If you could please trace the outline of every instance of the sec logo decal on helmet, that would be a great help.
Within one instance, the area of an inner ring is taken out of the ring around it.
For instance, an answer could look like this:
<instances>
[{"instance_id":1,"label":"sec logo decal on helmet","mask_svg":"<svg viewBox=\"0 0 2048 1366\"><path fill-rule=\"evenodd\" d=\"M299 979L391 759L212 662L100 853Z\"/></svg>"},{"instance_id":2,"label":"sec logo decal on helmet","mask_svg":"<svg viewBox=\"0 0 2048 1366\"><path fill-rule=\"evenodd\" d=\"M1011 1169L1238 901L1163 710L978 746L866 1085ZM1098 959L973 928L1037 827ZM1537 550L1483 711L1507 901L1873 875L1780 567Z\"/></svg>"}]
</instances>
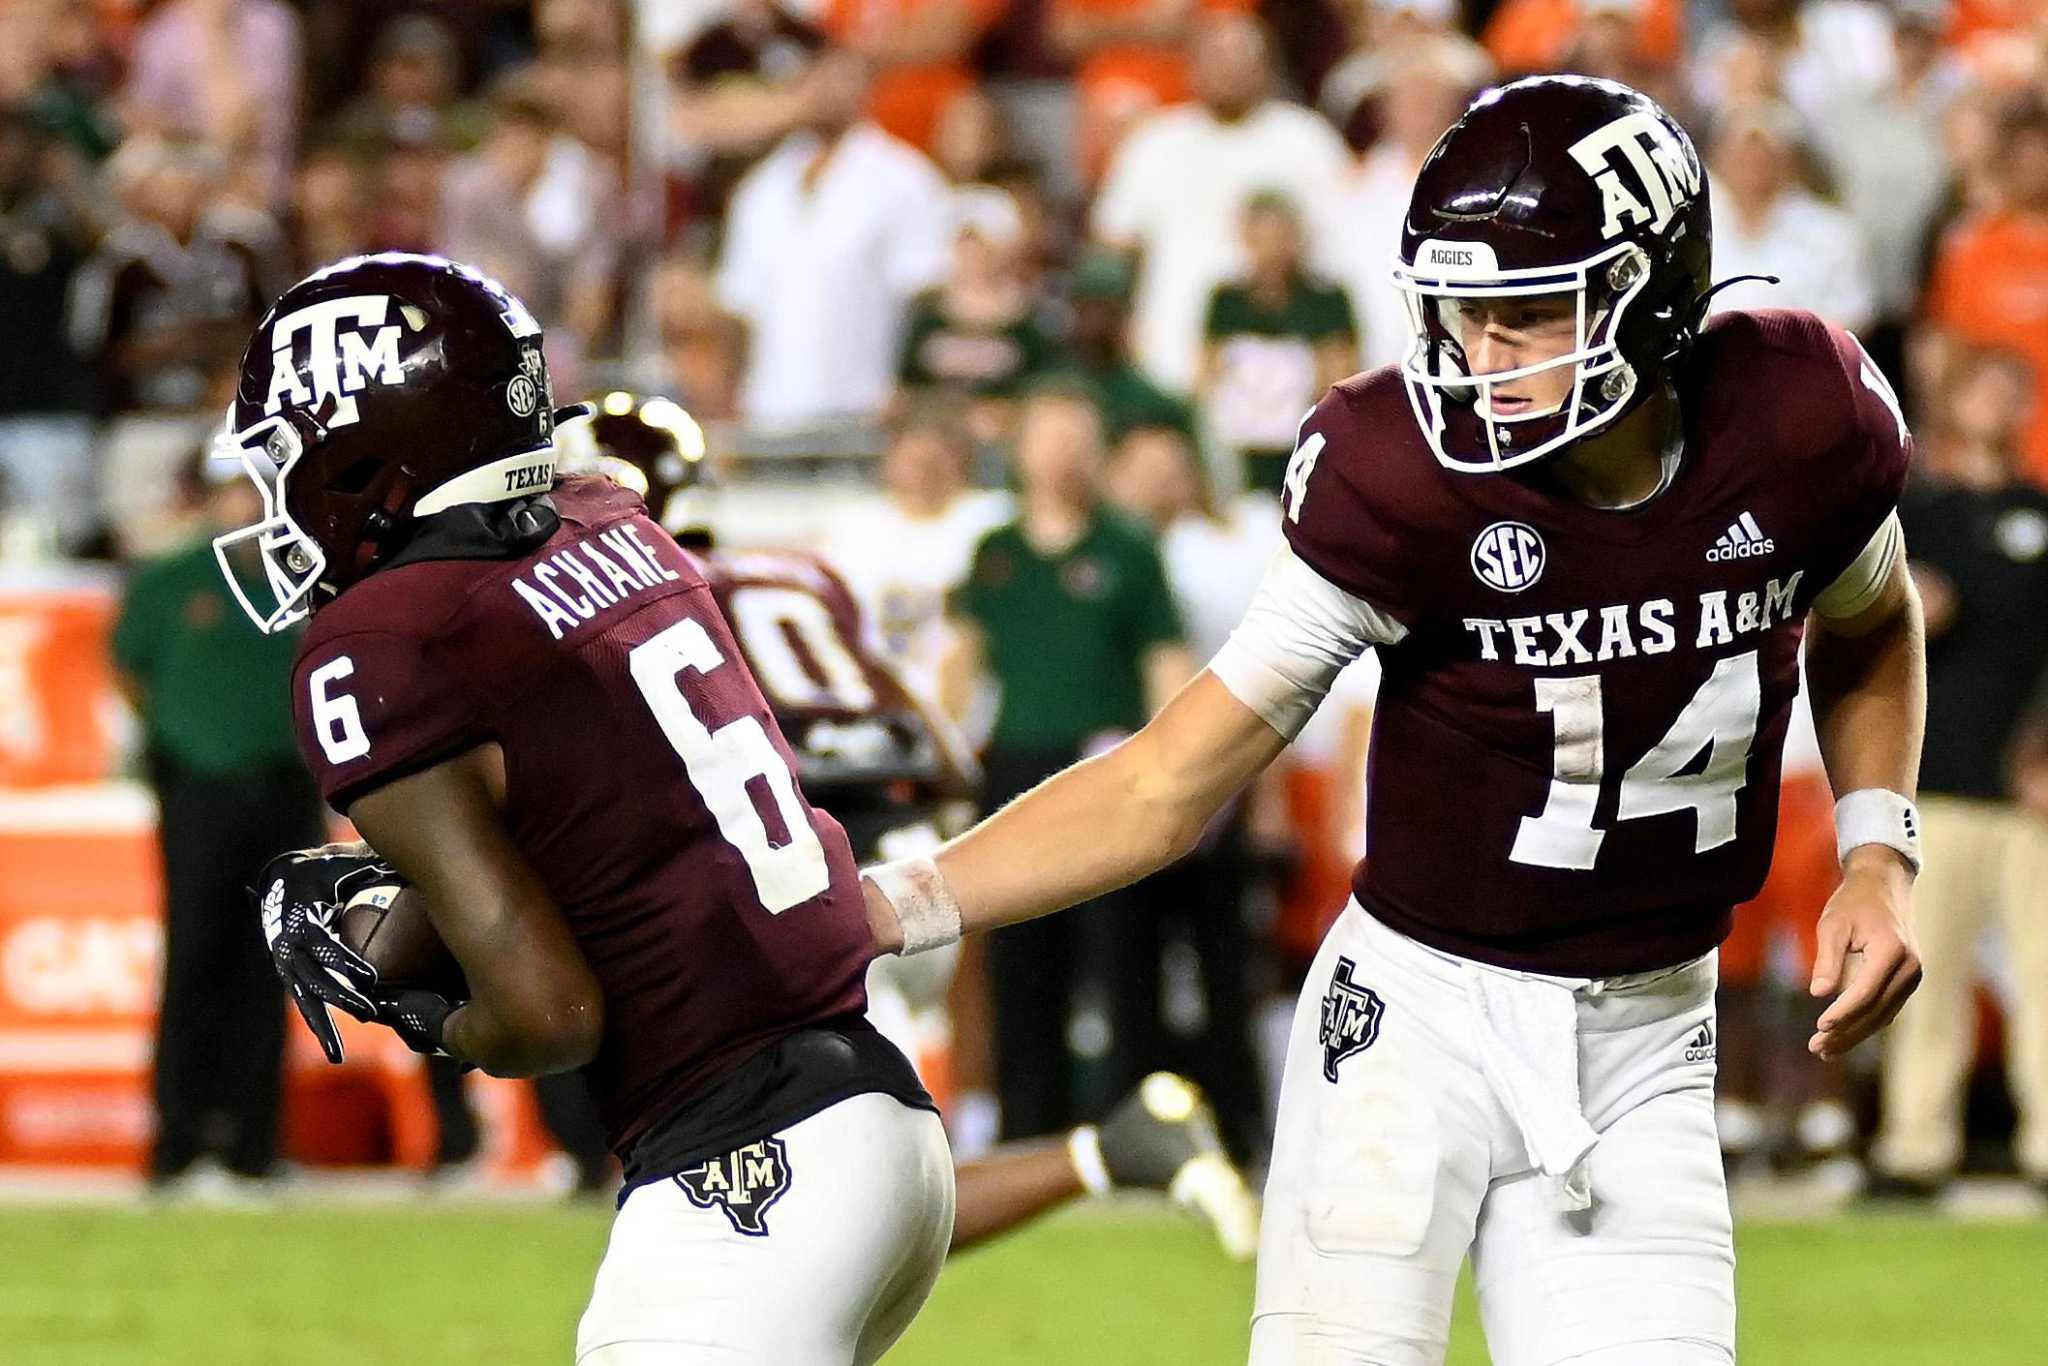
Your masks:
<instances>
[{"instance_id":1,"label":"sec logo decal on helmet","mask_svg":"<svg viewBox=\"0 0 2048 1366\"><path fill-rule=\"evenodd\" d=\"M1438 143L1418 173L1393 271L1416 336L1401 366L1414 414L1437 459L1447 468L1469 472L1503 471L1543 459L1610 425L1650 395L1689 346L1710 286L1711 222L1701 161L1688 135L1650 99L1618 83L1585 77L1547 76L1520 80L1482 94ZM1459 301L1505 296L1570 297L1575 341L1564 353L1518 369L1473 374L1452 317ZM1572 382L1561 404L1503 415L1494 410L1493 387L1567 366Z\"/></svg>"},{"instance_id":2,"label":"sec logo decal on helmet","mask_svg":"<svg viewBox=\"0 0 2048 1366\"><path fill-rule=\"evenodd\" d=\"M553 481L555 421L539 326L522 303L475 270L436 256L385 254L346 259L309 276L282 295L258 325L242 360L239 386L215 455L238 460L263 497L264 517L214 541L224 576L244 610L265 631L281 630L374 569L402 543L417 520L463 504L486 503L545 492ZM271 588L272 602L255 603L229 562L231 551L253 542Z\"/></svg>"}]
</instances>

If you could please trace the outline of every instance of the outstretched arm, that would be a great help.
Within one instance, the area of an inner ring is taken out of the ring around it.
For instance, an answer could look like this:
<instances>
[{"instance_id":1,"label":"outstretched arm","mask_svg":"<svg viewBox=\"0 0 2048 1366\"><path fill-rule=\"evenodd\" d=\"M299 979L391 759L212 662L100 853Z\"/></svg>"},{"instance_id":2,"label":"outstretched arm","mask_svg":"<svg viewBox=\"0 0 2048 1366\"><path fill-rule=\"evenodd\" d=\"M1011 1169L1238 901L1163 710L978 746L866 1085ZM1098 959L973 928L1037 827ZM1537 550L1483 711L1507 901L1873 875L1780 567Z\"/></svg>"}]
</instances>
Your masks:
<instances>
[{"instance_id":1,"label":"outstretched arm","mask_svg":"<svg viewBox=\"0 0 2048 1366\"><path fill-rule=\"evenodd\" d=\"M972 932L1033 919L1133 882L1188 852L1227 800L1273 761L1327 693L1337 673L1371 645L1397 643L1407 629L1387 614L1334 586L1290 553L1276 557L1242 623L1215 659L1131 738L1056 775L941 849L933 858L887 864L868 870L866 888L870 925L880 952L915 952Z\"/></svg>"},{"instance_id":2,"label":"outstretched arm","mask_svg":"<svg viewBox=\"0 0 2048 1366\"><path fill-rule=\"evenodd\" d=\"M1811 618L1806 663L1816 729L1834 792L1853 802L1891 794L1910 801L1916 790L1925 712L1925 644L1921 610L1894 522L1890 524L1891 549L1884 553L1876 542L1859 565L1878 557L1884 562L1865 584L1839 583L1822 595ZM1811 991L1816 997L1841 993L1821 1016L1808 1048L1823 1058L1839 1057L1890 1022L1918 984L1920 969L1910 925L1911 885L1916 868L1901 851L1882 842L1856 843L1853 829L1844 837L1843 882L1823 912ZM1838 829L1846 813L1838 807Z\"/></svg>"},{"instance_id":3,"label":"outstretched arm","mask_svg":"<svg viewBox=\"0 0 2048 1366\"><path fill-rule=\"evenodd\" d=\"M347 812L369 843L425 897L429 919L463 969L474 996L445 1019L442 1044L453 1055L499 1076L527 1076L579 1067L595 1056L602 1031L603 1007L599 986L550 894L505 828L498 809L503 780L502 757L495 745L486 745L394 781L357 799Z\"/></svg>"},{"instance_id":4,"label":"outstretched arm","mask_svg":"<svg viewBox=\"0 0 2048 1366\"><path fill-rule=\"evenodd\" d=\"M962 932L984 930L1041 916L1137 881L1192 849L1208 821L1240 787L1275 758L1287 741L1206 669L1176 695L1152 722L1120 745L1057 774L943 848L935 861L962 909Z\"/></svg>"}]
</instances>

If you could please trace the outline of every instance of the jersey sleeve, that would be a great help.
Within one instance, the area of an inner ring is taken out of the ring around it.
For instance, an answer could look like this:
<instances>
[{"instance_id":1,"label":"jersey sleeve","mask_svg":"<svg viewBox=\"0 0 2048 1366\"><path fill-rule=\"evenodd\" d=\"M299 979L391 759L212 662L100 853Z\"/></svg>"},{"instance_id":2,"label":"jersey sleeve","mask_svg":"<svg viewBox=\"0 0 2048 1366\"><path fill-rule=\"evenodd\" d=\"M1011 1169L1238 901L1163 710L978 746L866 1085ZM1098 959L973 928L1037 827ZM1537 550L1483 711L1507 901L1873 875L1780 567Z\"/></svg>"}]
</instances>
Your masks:
<instances>
[{"instance_id":1,"label":"jersey sleeve","mask_svg":"<svg viewBox=\"0 0 2048 1366\"><path fill-rule=\"evenodd\" d=\"M1824 589L1835 585L1867 560L1884 541L1905 488L1915 445L1895 391L1852 334L1831 326L1827 329L1847 387L1845 417L1835 449L1823 466L1824 494L1834 506L1830 533L1822 539L1817 558L1818 586Z\"/></svg>"},{"instance_id":2,"label":"jersey sleeve","mask_svg":"<svg viewBox=\"0 0 2048 1366\"><path fill-rule=\"evenodd\" d=\"M1332 388L1303 420L1282 486L1283 529L1293 554L1316 575L1405 625L1413 625L1417 594L1403 569L1405 558L1383 498L1375 496L1375 465L1360 423L1343 388Z\"/></svg>"},{"instance_id":3,"label":"jersey sleeve","mask_svg":"<svg viewBox=\"0 0 2048 1366\"><path fill-rule=\"evenodd\" d=\"M1140 126L1118 144L1090 213L1090 226L1094 235L1118 250L1136 249L1153 227L1160 198L1156 168L1162 167L1160 126Z\"/></svg>"},{"instance_id":4,"label":"jersey sleeve","mask_svg":"<svg viewBox=\"0 0 2048 1366\"><path fill-rule=\"evenodd\" d=\"M302 755L330 806L345 813L351 801L369 791L459 753L485 738L467 692L433 666L425 642L395 632L359 632L324 640L309 640L294 668L292 687L295 731Z\"/></svg>"},{"instance_id":5,"label":"jersey sleeve","mask_svg":"<svg viewBox=\"0 0 2048 1366\"><path fill-rule=\"evenodd\" d=\"M1266 720L1278 734L1291 739L1298 734L1345 669L1375 645L1396 645L1408 632L1399 622L1327 581L1288 550L1277 552L1239 626L1207 667L1240 702Z\"/></svg>"}]
</instances>

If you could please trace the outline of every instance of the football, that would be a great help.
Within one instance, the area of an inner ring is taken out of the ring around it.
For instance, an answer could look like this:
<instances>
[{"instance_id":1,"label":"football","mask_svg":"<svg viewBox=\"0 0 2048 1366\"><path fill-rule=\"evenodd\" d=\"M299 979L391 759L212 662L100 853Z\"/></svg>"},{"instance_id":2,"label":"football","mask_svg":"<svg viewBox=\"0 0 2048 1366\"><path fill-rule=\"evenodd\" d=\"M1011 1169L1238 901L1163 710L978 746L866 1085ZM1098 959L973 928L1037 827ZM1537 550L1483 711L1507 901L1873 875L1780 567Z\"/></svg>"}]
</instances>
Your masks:
<instances>
[{"instance_id":1,"label":"football","mask_svg":"<svg viewBox=\"0 0 2048 1366\"><path fill-rule=\"evenodd\" d=\"M423 898L409 887L387 885L362 891L350 900L339 918L341 940L376 967L380 980L388 985L426 989L458 1002L469 995L461 967L433 927L427 915Z\"/></svg>"}]
</instances>

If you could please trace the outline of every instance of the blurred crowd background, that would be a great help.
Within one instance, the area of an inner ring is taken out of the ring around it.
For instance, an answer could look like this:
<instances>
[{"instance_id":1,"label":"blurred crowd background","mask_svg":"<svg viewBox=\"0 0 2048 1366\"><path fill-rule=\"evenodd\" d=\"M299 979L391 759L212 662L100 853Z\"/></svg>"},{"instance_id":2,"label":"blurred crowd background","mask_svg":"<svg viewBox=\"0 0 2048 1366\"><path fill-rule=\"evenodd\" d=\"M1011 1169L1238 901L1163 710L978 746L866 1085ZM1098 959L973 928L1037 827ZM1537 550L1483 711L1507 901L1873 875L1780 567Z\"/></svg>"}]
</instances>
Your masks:
<instances>
[{"instance_id":1,"label":"blurred crowd background","mask_svg":"<svg viewBox=\"0 0 2048 1366\"><path fill-rule=\"evenodd\" d=\"M1476 90L1528 71L1606 75L1650 93L1691 130L1711 171L1718 276L1773 275L1719 293L1715 308L1800 306L1856 332L1905 402L1923 467L1906 519L1935 642L1922 933L1929 984L1886 1046L1845 1077L1803 1067L1799 964L1833 869L1827 795L1810 743L1790 759L1780 869L1724 958L1723 1133L1737 1167L1803 1165L1912 1196L1983 1164L2048 1174L2048 365L2048 8L2030 0L364 0L0 0L0 836L91 822L51 794L122 774L150 779L168 824L232 808L249 832L201 839L215 865L311 816L280 718L252 702L283 677L249 642L191 538L242 509L199 460L256 317L291 280L340 257L380 250L437 251L494 274L542 319L559 401L621 389L670 396L702 420L728 484L726 538L818 548L847 576L910 678L942 697L982 745L992 802L1131 728L1223 640L1279 538L1276 490L1297 423L1329 382L1400 357L1409 332L1387 274L1414 171ZM1365 662L1278 772L1196 858L1108 908L1008 932L966 960L947 1012L957 1136L965 1147L1069 1124L1157 1064L1208 1083L1240 1152L1264 1146L1275 1030L1358 852L1373 678ZM173 1177L205 1149L251 1176L269 1170L275 1148L235 1127L275 1125L276 1086L201 1078L228 958L260 961L230 879L186 896L233 927L149 972L190 997L196 1035L165 1024L179 1145L154 1170ZM45 752L87 684L47 662L82 591L118 605L111 660L136 718L106 717L101 773L79 774ZM1 1016L0 1134L37 1060L38 1005L19 994ZM171 896L206 881L174 866L193 838L162 836ZM103 1124L42 1103L45 1135Z\"/></svg>"}]
</instances>

